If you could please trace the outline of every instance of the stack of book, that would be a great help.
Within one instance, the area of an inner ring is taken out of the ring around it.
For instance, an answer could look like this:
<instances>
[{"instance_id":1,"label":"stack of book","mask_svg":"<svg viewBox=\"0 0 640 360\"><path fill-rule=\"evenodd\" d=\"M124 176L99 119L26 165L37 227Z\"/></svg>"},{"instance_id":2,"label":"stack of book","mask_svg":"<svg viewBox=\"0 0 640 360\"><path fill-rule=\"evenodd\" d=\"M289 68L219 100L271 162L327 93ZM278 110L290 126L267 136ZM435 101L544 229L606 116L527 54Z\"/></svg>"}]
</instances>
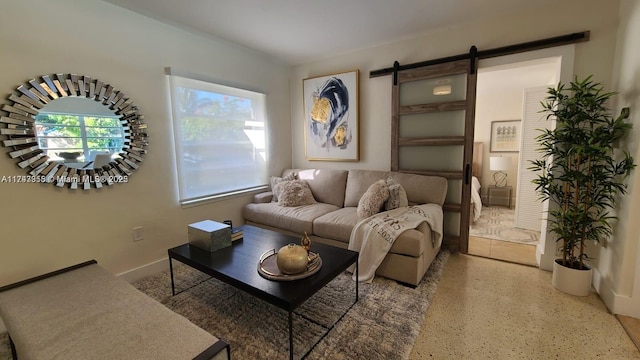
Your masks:
<instances>
[{"instance_id":1,"label":"stack of book","mask_svg":"<svg viewBox=\"0 0 640 360\"><path fill-rule=\"evenodd\" d=\"M243 237L243 233L242 229L238 228L232 228L231 231L231 240L233 241L244 238Z\"/></svg>"}]
</instances>

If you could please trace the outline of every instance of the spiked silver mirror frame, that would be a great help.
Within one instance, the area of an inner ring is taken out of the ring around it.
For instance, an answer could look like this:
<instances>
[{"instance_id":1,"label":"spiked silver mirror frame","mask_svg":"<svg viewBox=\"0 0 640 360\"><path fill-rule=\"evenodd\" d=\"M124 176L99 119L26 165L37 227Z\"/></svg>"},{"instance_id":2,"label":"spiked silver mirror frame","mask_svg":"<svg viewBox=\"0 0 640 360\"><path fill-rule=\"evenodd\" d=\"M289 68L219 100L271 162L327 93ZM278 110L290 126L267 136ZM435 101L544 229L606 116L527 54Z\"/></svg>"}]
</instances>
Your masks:
<instances>
[{"instance_id":1,"label":"spiked silver mirror frame","mask_svg":"<svg viewBox=\"0 0 640 360\"><path fill-rule=\"evenodd\" d=\"M9 104L5 104L0 115L0 134L3 138L2 145L9 149L9 156L17 161L17 165L28 173L23 176L3 177L2 182L27 182L52 183L59 187L67 186L71 189L81 189L101 188L105 185L128 181L129 176L137 169L146 155L148 143L147 125L133 102L124 93L101 81L87 76L60 73L49 75L43 75L17 87L16 92L9 95ZM81 97L98 102L112 110L119 119L124 131L124 145L118 157L105 166L95 169L82 169L70 168L59 162L50 160L38 145L35 128L35 120L41 109L50 102L62 97Z\"/></svg>"}]
</instances>

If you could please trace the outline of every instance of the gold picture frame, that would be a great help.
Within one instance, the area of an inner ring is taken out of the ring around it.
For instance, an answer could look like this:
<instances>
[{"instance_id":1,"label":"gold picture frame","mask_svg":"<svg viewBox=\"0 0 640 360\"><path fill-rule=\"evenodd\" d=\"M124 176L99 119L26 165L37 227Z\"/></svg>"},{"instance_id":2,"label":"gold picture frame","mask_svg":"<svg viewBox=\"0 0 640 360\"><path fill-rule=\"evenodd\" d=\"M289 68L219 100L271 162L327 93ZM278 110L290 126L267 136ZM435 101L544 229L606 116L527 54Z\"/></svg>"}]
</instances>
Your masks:
<instances>
[{"instance_id":1,"label":"gold picture frame","mask_svg":"<svg viewBox=\"0 0 640 360\"><path fill-rule=\"evenodd\" d=\"M303 79L304 134L305 156L307 160L334 161L359 161L359 73L357 69L352 71L313 77Z\"/></svg>"}]
</instances>

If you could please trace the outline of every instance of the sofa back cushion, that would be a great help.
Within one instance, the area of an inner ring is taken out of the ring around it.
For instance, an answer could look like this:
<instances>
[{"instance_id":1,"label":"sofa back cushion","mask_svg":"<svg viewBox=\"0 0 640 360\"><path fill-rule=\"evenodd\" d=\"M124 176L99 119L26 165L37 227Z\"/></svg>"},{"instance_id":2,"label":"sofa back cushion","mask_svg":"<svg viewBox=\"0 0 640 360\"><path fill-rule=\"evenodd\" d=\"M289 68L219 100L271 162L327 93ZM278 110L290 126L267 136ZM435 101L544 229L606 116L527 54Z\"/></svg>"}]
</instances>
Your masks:
<instances>
[{"instance_id":1,"label":"sofa back cushion","mask_svg":"<svg viewBox=\"0 0 640 360\"><path fill-rule=\"evenodd\" d=\"M431 176L394 172L388 172L395 182L401 184L405 189L409 203L421 204L432 203L442 206L444 204L447 193L448 186L448 182L446 178L437 176Z\"/></svg>"},{"instance_id":2,"label":"sofa back cushion","mask_svg":"<svg viewBox=\"0 0 640 360\"><path fill-rule=\"evenodd\" d=\"M433 203L442 206L446 198L448 183L446 178L442 177L421 175L406 173L392 172L373 170L350 170L348 175L347 182L344 207L357 207L360 199L364 194L370 185L377 181L382 179L386 180L388 176L391 176L395 182L401 184L406 192L409 204L418 204Z\"/></svg>"},{"instance_id":3,"label":"sofa back cushion","mask_svg":"<svg viewBox=\"0 0 640 360\"><path fill-rule=\"evenodd\" d=\"M344 170L312 169L298 170L287 169L283 173L283 177L293 171L297 173L299 180L305 180L308 184L316 201L343 207L344 203L348 171Z\"/></svg>"},{"instance_id":4,"label":"sofa back cushion","mask_svg":"<svg viewBox=\"0 0 640 360\"><path fill-rule=\"evenodd\" d=\"M372 184L379 180L386 180L388 172L384 171L368 170L360 170L357 169L353 170L349 170L348 174L344 204L345 207L357 207L360 199Z\"/></svg>"}]
</instances>

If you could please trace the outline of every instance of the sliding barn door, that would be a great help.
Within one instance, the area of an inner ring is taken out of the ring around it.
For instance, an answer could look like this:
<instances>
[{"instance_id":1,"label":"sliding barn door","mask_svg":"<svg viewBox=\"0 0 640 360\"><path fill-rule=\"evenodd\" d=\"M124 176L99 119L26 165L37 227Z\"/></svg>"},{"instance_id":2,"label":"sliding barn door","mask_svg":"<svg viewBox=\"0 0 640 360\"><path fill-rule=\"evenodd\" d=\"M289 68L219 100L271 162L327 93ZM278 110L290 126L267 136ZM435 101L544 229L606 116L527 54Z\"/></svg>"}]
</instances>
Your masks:
<instances>
[{"instance_id":1,"label":"sliding barn door","mask_svg":"<svg viewBox=\"0 0 640 360\"><path fill-rule=\"evenodd\" d=\"M470 208L471 174L473 143L476 79L476 61L466 59L398 71L394 75L392 114L392 123L391 170L410 173L441 176L448 179L448 191L444 208L445 215L444 226L444 246L467 253Z\"/></svg>"}]
</instances>

